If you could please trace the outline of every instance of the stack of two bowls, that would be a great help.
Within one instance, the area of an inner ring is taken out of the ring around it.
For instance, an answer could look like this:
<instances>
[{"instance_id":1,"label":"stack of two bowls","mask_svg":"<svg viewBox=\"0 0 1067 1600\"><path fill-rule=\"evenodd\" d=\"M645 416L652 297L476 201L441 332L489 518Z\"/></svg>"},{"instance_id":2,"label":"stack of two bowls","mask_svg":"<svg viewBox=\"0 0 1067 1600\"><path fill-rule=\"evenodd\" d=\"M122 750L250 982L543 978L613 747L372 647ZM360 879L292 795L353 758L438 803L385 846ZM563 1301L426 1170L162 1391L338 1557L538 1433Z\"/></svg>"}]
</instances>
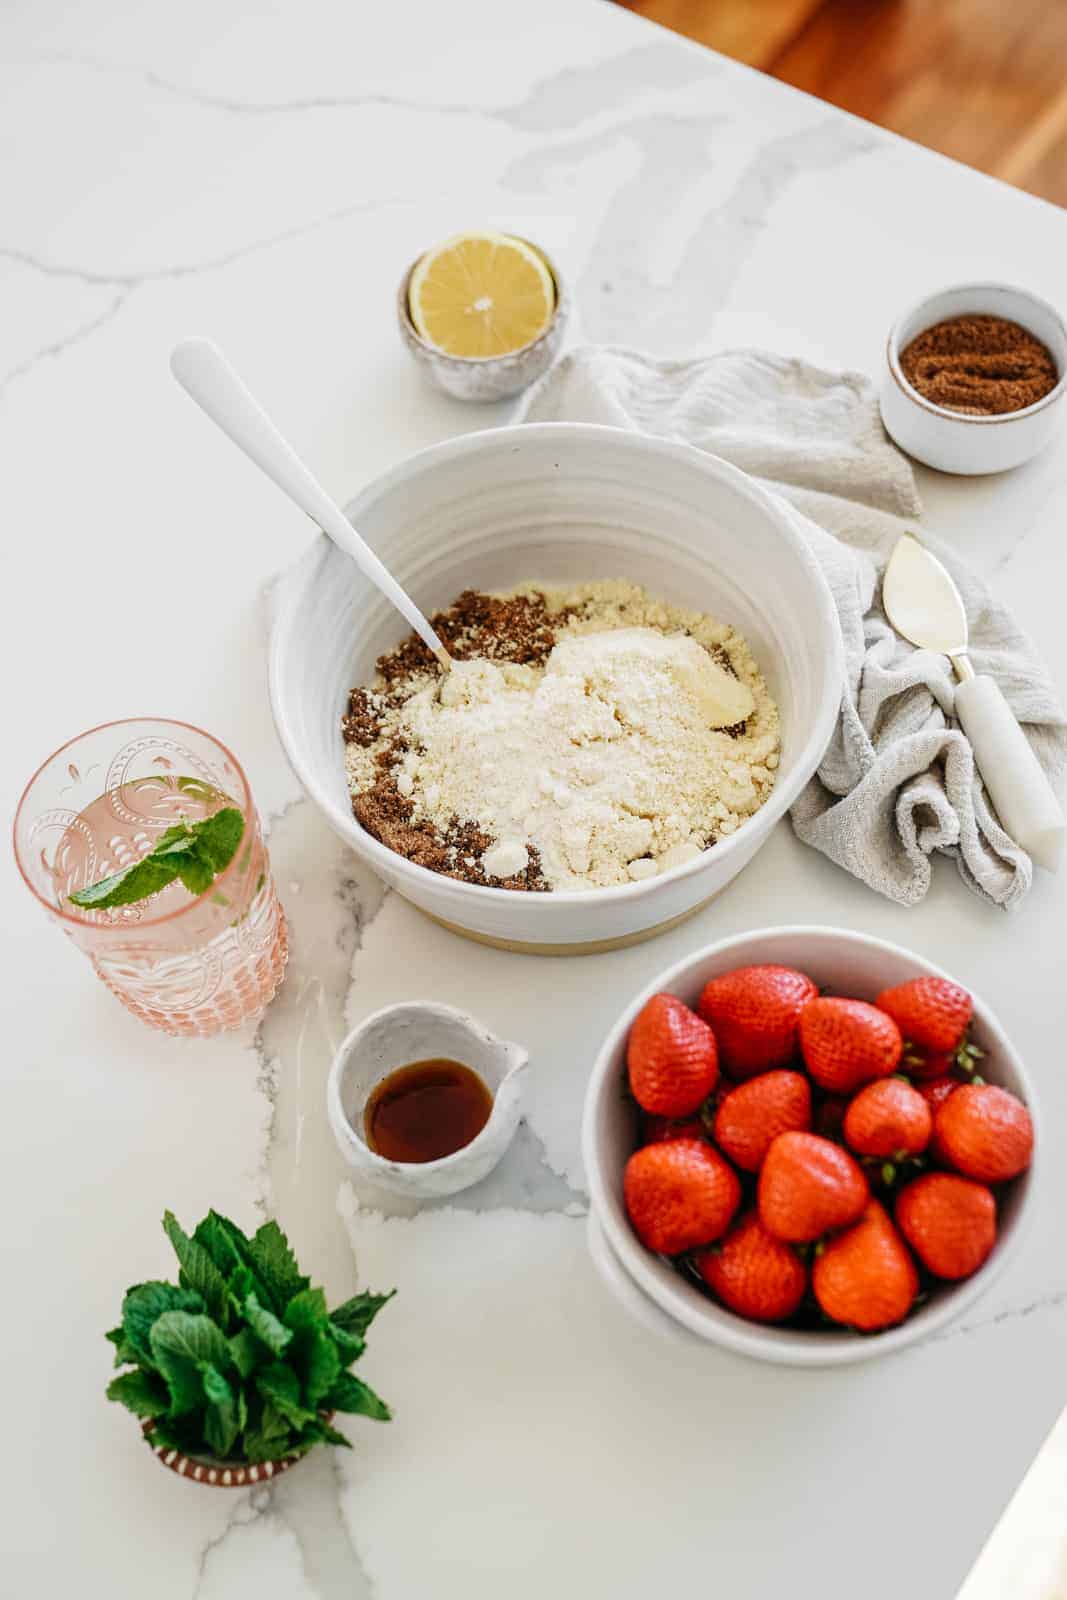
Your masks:
<instances>
[{"instance_id":1,"label":"stack of two bowls","mask_svg":"<svg viewBox=\"0 0 1067 1600\"><path fill-rule=\"evenodd\" d=\"M831 1366L869 1359L912 1345L943 1328L990 1287L1017 1249L1029 1218L1036 1169L1034 1162L1004 1189L998 1203L996 1242L984 1265L962 1282L938 1282L903 1323L865 1337L845 1328L762 1326L746 1320L709 1298L694 1279L680 1273L673 1263L645 1248L632 1227L623 1199L623 1171L639 1140L639 1109L626 1094L628 1037L638 1012L655 993L672 994L694 1008L708 982L739 968L768 965L802 970L819 989L871 1002L885 990L922 978L952 979L947 972L901 948L873 937L832 928L799 926L761 930L719 942L691 955L658 976L627 1008L606 1040L591 1073L584 1109L582 1151L590 1190L589 1241L591 1253L604 1280L638 1320L660 1336L717 1345L757 1359L798 1366ZM1022 1100L1036 1125L1033 1089L1017 1052L989 1007L975 997L970 1037L981 1056L982 1077Z\"/></svg>"}]
</instances>

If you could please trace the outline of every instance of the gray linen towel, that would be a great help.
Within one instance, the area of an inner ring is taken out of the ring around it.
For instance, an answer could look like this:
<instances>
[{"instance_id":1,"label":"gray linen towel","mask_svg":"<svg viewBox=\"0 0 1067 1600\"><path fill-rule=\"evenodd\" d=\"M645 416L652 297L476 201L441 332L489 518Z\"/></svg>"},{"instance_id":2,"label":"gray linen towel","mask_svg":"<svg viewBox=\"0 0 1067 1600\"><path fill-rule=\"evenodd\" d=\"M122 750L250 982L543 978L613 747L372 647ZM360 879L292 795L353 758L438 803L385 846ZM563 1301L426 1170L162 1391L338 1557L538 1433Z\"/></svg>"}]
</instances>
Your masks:
<instances>
[{"instance_id":1,"label":"gray linen towel","mask_svg":"<svg viewBox=\"0 0 1067 1600\"><path fill-rule=\"evenodd\" d=\"M859 373L823 371L804 362L755 351L729 351L693 361L662 361L622 349L593 347L571 352L533 388L522 420L595 422L685 441L721 456L758 479L782 500L816 556L833 592L844 640L846 671L839 724L818 772L792 809L797 835L877 891L902 904L918 903L930 888L932 851L951 854L967 886L1007 909L1018 906L1032 882L1032 861L1002 830L977 775L970 743L952 720L955 681L947 658L912 648L893 632L881 607L880 578L897 537L922 516L912 469L883 431L873 386ZM1067 720L1048 674L1010 613L951 549L923 535L957 581L966 604L975 669L996 678L1054 783L1067 768Z\"/></svg>"}]
</instances>

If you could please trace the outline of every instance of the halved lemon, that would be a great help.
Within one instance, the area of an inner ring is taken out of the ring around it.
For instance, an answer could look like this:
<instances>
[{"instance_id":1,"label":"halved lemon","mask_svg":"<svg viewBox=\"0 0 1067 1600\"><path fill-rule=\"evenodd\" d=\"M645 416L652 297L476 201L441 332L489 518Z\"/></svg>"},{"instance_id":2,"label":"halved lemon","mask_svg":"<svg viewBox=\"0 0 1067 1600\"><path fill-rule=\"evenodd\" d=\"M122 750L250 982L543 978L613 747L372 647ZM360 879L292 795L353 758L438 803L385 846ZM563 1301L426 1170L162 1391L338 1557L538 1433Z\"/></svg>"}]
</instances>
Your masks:
<instances>
[{"instance_id":1,"label":"halved lemon","mask_svg":"<svg viewBox=\"0 0 1067 1600\"><path fill-rule=\"evenodd\" d=\"M494 232L471 232L455 235L421 257L412 273L408 294L411 319L421 337L448 355L474 359L500 356L520 349L537 339L550 324L556 305L556 286L544 258L524 240Z\"/></svg>"}]
</instances>

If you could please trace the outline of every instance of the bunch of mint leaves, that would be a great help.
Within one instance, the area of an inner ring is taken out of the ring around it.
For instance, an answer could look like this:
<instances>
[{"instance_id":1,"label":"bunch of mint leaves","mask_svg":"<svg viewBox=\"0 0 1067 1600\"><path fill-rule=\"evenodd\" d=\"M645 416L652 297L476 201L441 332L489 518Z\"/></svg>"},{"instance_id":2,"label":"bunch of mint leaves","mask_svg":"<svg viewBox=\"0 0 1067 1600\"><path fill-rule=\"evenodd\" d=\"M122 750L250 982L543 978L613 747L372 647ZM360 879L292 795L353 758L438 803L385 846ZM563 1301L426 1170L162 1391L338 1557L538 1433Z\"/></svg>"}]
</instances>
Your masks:
<instances>
[{"instance_id":1,"label":"bunch of mint leaves","mask_svg":"<svg viewBox=\"0 0 1067 1600\"><path fill-rule=\"evenodd\" d=\"M189 1237L168 1210L162 1222L179 1262L179 1283L149 1282L130 1287L123 1300L121 1325L106 1335L116 1348L115 1366L127 1368L108 1385L107 1396L151 1424L151 1444L221 1461L257 1463L306 1452L321 1442L348 1447L349 1441L326 1420L331 1412L348 1412L387 1422L392 1412L373 1390L348 1370L363 1353L367 1328L392 1294L359 1293L330 1312L324 1292L301 1273L284 1233L274 1220L262 1225L251 1238L229 1219L211 1210Z\"/></svg>"},{"instance_id":2,"label":"bunch of mint leaves","mask_svg":"<svg viewBox=\"0 0 1067 1600\"><path fill-rule=\"evenodd\" d=\"M70 902L83 909L102 910L132 904L148 898L179 879L192 895L200 896L232 861L244 832L244 816L233 806L222 808L207 818L193 823L180 822L166 829L148 855L126 868L70 895Z\"/></svg>"}]
</instances>

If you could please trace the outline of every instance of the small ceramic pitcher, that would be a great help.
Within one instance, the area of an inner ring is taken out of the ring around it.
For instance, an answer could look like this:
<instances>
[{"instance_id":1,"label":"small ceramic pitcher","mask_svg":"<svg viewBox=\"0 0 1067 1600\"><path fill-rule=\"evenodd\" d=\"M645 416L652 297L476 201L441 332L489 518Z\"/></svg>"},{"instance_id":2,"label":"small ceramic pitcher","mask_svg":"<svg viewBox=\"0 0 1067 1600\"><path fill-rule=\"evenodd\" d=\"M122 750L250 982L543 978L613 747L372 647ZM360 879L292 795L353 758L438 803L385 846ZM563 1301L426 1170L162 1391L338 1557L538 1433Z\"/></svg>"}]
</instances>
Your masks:
<instances>
[{"instance_id":1,"label":"small ceramic pitcher","mask_svg":"<svg viewBox=\"0 0 1067 1600\"><path fill-rule=\"evenodd\" d=\"M451 1195L480 1181L496 1166L511 1142L520 1119L522 1083L530 1057L521 1045L494 1037L479 1021L453 1007L427 1002L409 1002L390 1006L371 1015L344 1040L335 1057L327 1086L327 1112L340 1153L355 1170L379 1188L410 1199L423 1200ZM392 1071L417 1061L442 1058L459 1061L480 1075L493 1097L493 1110L483 1129L470 1143L447 1157L424 1163L403 1163L387 1159L369 1148L364 1135L364 1110L373 1088Z\"/></svg>"}]
</instances>

